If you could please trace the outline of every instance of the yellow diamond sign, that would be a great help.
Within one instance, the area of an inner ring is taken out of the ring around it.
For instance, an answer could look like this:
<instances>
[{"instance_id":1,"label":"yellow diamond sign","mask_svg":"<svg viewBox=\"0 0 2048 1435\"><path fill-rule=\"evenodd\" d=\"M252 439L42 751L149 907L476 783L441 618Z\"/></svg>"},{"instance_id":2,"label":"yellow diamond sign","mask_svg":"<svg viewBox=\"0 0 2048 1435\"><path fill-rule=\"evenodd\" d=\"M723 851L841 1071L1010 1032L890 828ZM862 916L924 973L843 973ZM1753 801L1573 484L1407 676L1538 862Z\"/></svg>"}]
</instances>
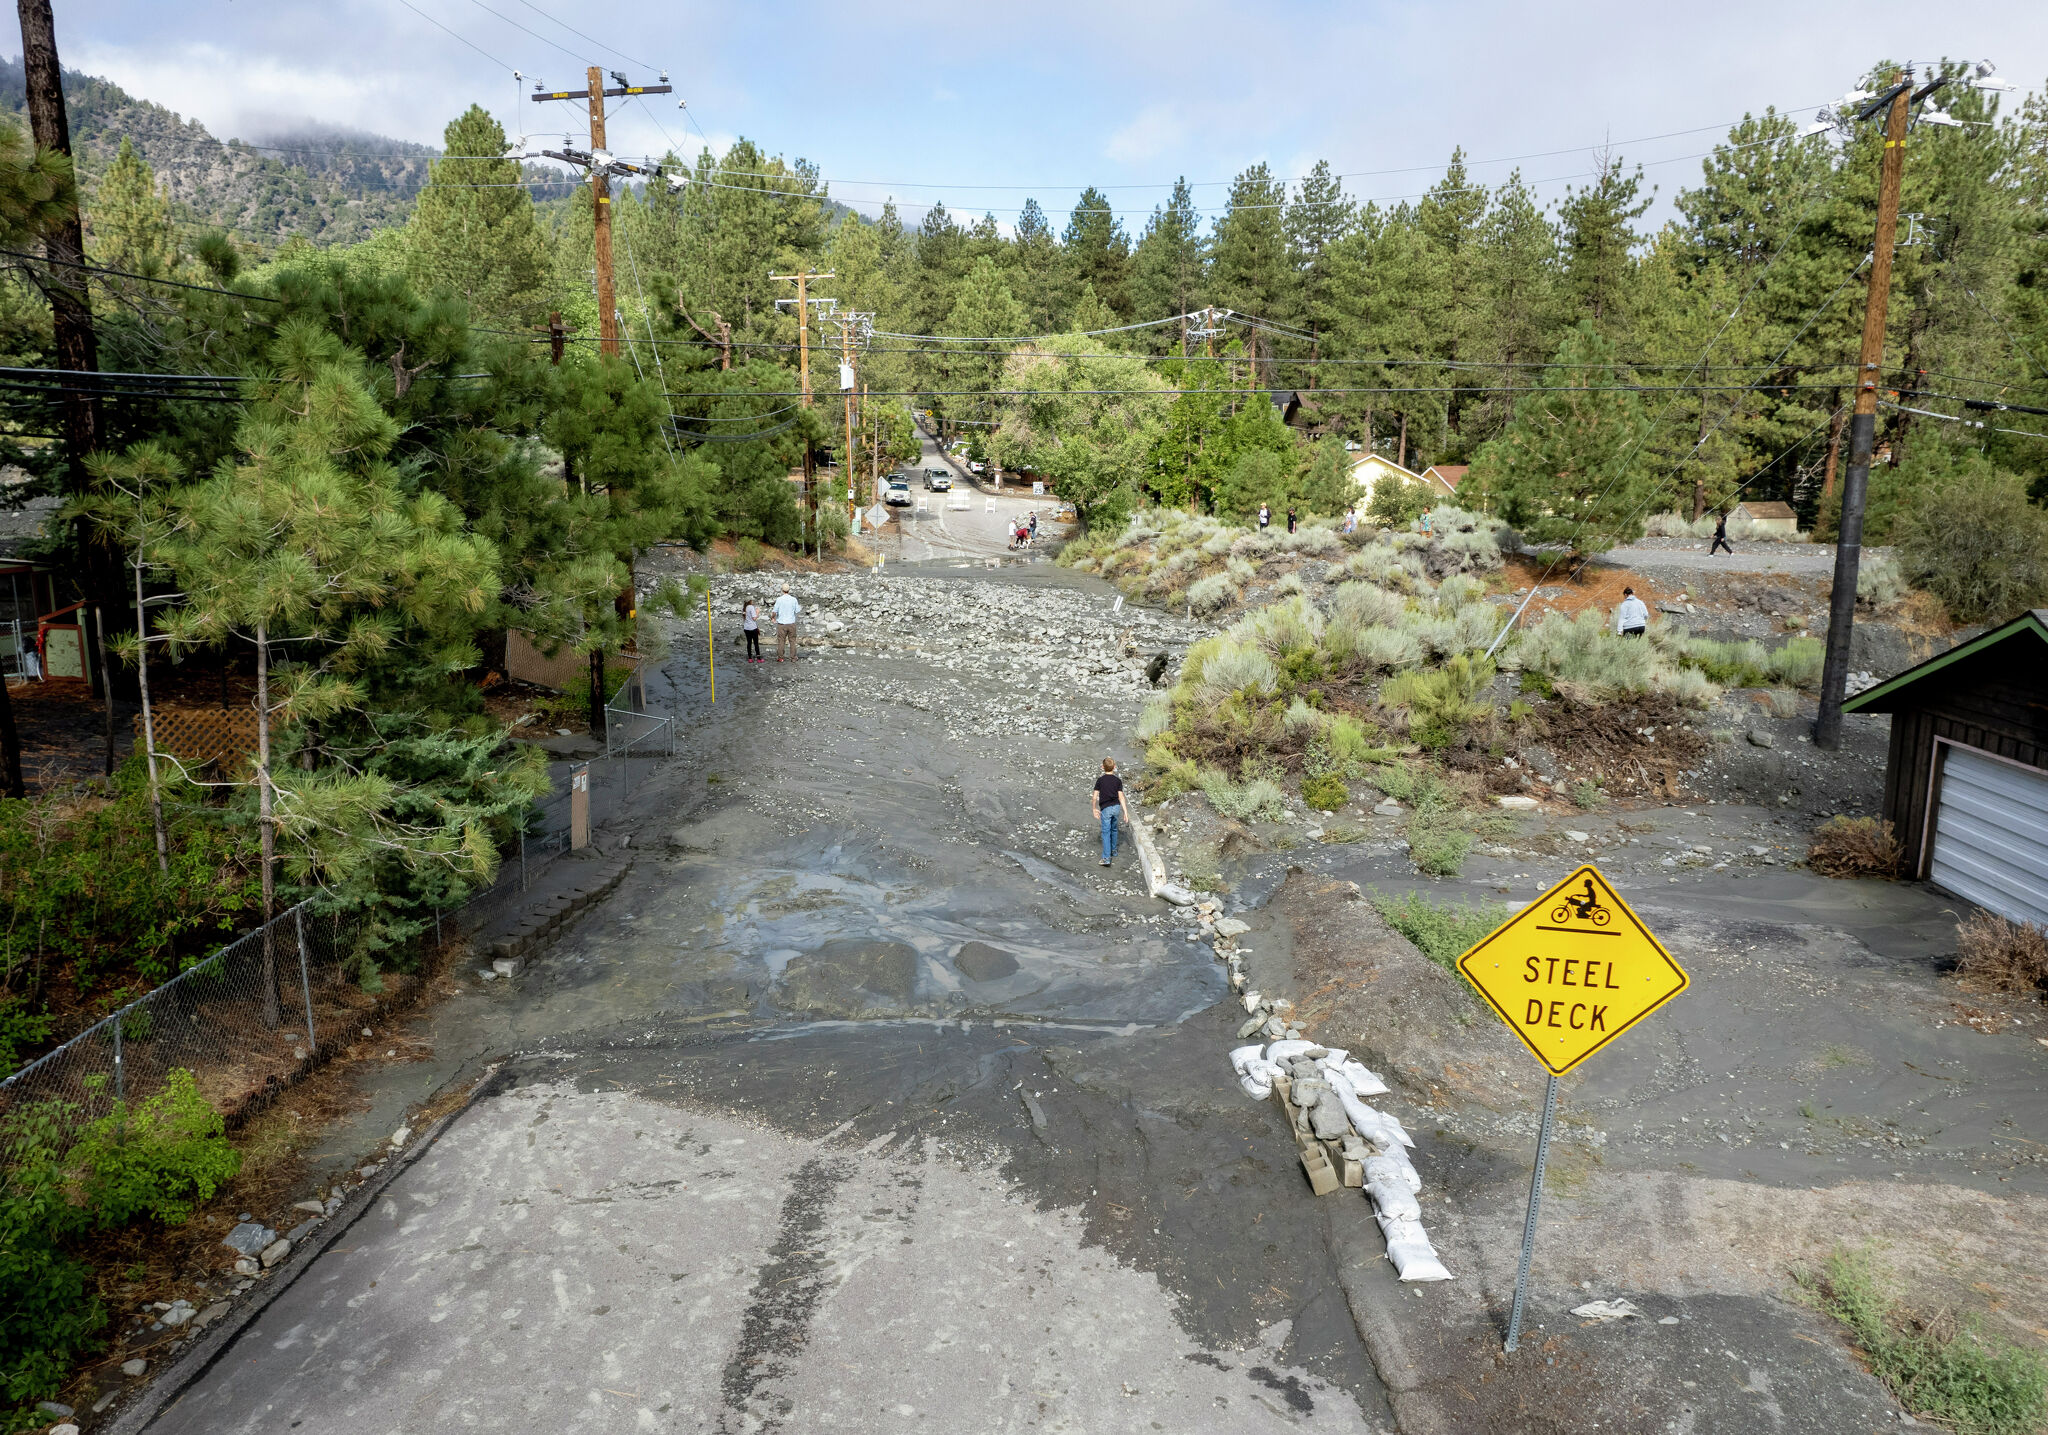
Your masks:
<instances>
[{"instance_id":1,"label":"yellow diamond sign","mask_svg":"<svg viewBox=\"0 0 2048 1435\"><path fill-rule=\"evenodd\" d=\"M1552 1075L1564 1074L1689 986L1689 977L1595 868L1585 864L1460 957L1456 966Z\"/></svg>"}]
</instances>

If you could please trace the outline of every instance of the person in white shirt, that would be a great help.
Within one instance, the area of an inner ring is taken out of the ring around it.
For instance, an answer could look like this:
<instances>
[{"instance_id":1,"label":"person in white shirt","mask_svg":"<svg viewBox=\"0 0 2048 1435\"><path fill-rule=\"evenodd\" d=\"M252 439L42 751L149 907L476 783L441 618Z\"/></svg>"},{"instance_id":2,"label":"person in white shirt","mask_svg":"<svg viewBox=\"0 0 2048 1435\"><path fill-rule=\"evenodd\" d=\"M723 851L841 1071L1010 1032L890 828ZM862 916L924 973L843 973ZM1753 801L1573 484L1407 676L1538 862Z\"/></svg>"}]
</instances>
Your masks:
<instances>
[{"instance_id":1,"label":"person in white shirt","mask_svg":"<svg viewBox=\"0 0 2048 1435\"><path fill-rule=\"evenodd\" d=\"M1648 612L1646 605L1635 596L1632 588L1625 588L1623 601L1617 607L1615 617L1617 631L1624 637L1644 637L1647 626Z\"/></svg>"},{"instance_id":2,"label":"person in white shirt","mask_svg":"<svg viewBox=\"0 0 2048 1435\"><path fill-rule=\"evenodd\" d=\"M746 660L750 662L762 661L758 620L759 610L757 603L750 598L743 607L743 628L746 644Z\"/></svg>"},{"instance_id":3,"label":"person in white shirt","mask_svg":"<svg viewBox=\"0 0 2048 1435\"><path fill-rule=\"evenodd\" d=\"M801 610L800 605L791 593L788 584L784 582L780 596L773 603L773 611L778 630L777 662L784 661L785 653L792 662L796 657L796 623Z\"/></svg>"}]
</instances>

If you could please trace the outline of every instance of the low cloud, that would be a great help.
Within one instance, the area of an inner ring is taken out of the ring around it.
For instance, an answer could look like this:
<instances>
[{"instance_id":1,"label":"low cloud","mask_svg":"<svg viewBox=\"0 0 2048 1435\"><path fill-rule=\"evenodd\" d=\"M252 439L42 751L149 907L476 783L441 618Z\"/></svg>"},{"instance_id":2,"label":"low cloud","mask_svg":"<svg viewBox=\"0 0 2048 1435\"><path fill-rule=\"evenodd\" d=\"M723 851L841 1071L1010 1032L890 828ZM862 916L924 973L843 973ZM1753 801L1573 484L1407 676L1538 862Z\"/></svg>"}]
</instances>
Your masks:
<instances>
[{"instance_id":1,"label":"low cloud","mask_svg":"<svg viewBox=\"0 0 2048 1435\"><path fill-rule=\"evenodd\" d=\"M1178 146L1187 136L1187 126L1180 118L1176 106L1169 104L1156 104L1145 107L1136 117L1112 134L1104 150L1106 157L1121 163L1135 163L1150 160Z\"/></svg>"}]
</instances>

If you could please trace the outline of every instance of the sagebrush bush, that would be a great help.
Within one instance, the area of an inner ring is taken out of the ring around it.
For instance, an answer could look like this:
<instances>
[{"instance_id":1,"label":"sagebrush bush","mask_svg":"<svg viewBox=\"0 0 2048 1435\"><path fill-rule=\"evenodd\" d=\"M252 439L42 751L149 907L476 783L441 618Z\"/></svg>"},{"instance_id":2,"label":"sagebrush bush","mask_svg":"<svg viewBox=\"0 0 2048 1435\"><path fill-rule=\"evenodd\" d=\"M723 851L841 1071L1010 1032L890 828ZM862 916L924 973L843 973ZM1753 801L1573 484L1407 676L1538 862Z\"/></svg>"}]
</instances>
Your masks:
<instances>
[{"instance_id":1,"label":"sagebrush bush","mask_svg":"<svg viewBox=\"0 0 2048 1435\"><path fill-rule=\"evenodd\" d=\"M1406 670L1422 662L1426 650L1420 640L1412 634L1399 628L1374 626L1364 629L1357 634L1356 651L1359 659L1375 670Z\"/></svg>"},{"instance_id":2,"label":"sagebrush bush","mask_svg":"<svg viewBox=\"0 0 2048 1435\"><path fill-rule=\"evenodd\" d=\"M1857 597L1879 611L1900 602L1909 589L1895 554L1866 551L1860 556L1857 584Z\"/></svg>"},{"instance_id":3,"label":"sagebrush bush","mask_svg":"<svg viewBox=\"0 0 2048 1435\"><path fill-rule=\"evenodd\" d=\"M1311 706L1297 695L1291 701L1282 718L1282 724L1285 731L1291 735L1317 732L1328 720L1325 715Z\"/></svg>"},{"instance_id":4,"label":"sagebrush bush","mask_svg":"<svg viewBox=\"0 0 2048 1435\"><path fill-rule=\"evenodd\" d=\"M101 1226L120 1226L144 1216L171 1226L184 1223L195 1205L211 1198L217 1188L240 1171L242 1154L225 1140L223 1119L198 1092L191 1071L175 1067L161 1088L134 1110L119 1102L113 1112L86 1128L65 1162L80 1173L87 1200Z\"/></svg>"},{"instance_id":5,"label":"sagebrush bush","mask_svg":"<svg viewBox=\"0 0 2048 1435\"><path fill-rule=\"evenodd\" d=\"M1200 787L1218 815L1242 820L1259 819L1276 820L1285 814L1284 791L1279 784L1269 778L1259 777L1240 783L1234 782L1218 769L1206 768L1201 771Z\"/></svg>"},{"instance_id":6,"label":"sagebrush bush","mask_svg":"<svg viewBox=\"0 0 2048 1435\"><path fill-rule=\"evenodd\" d=\"M1149 741L1167 731L1172 722L1172 705L1170 696L1162 693L1149 697L1143 707L1136 728L1136 736L1142 741Z\"/></svg>"},{"instance_id":7,"label":"sagebrush bush","mask_svg":"<svg viewBox=\"0 0 2048 1435\"><path fill-rule=\"evenodd\" d=\"M1272 660L1256 646L1226 639L1204 658L1200 668L1199 684L1218 700L1233 693L1247 690L1262 696L1270 696L1278 683L1278 671Z\"/></svg>"},{"instance_id":8,"label":"sagebrush bush","mask_svg":"<svg viewBox=\"0 0 2048 1435\"><path fill-rule=\"evenodd\" d=\"M1474 698L1491 681L1495 672L1492 662L1460 653L1438 668L1411 670L1386 681L1379 698L1385 706L1408 711L1411 737L1425 749L1445 749L1461 739L1467 727L1491 709Z\"/></svg>"},{"instance_id":9,"label":"sagebrush bush","mask_svg":"<svg viewBox=\"0 0 2048 1435\"><path fill-rule=\"evenodd\" d=\"M1219 573L1194 581L1187 590L1187 600L1196 613L1206 615L1225 607L1237 597L1237 589L1228 573Z\"/></svg>"},{"instance_id":10,"label":"sagebrush bush","mask_svg":"<svg viewBox=\"0 0 2048 1435\"><path fill-rule=\"evenodd\" d=\"M1361 627L1397 624L1406 610L1406 599L1367 582L1349 581L1336 587L1332 600L1336 614Z\"/></svg>"},{"instance_id":11,"label":"sagebrush bush","mask_svg":"<svg viewBox=\"0 0 2048 1435\"><path fill-rule=\"evenodd\" d=\"M1523 669L1543 674L1557 690L1586 702L1606 702L1621 696L1644 693L1656 687L1660 666L1658 649L1649 641L1621 637L1611 632L1602 613L1589 608L1571 619L1554 612L1524 632L1515 650L1515 660Z\"/></svg>"}]
</instances>

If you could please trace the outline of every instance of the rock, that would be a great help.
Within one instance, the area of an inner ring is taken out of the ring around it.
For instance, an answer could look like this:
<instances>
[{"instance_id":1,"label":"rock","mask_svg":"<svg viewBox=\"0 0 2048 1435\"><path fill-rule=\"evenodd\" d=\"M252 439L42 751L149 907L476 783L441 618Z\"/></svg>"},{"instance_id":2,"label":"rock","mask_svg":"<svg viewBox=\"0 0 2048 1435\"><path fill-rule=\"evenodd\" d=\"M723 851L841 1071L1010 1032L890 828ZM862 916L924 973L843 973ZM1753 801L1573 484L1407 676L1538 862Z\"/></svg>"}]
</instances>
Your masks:
<instances>
[{"instance_id":1,"label":"rock","mask_svg":"<svg viewBox=\"0 0 2048 1435\"><path fill-rule=\"evenodd\" d=\"M1775 737L1769 732L1759 728L1751 728L1747 734L1747 740L1751 745L1761 748L1772 748L1775 744Z\"/></svg>"},{"instance_id":2,"label":"rock","mask_svg":"<svg viewBox=\"0 0 2048 1435\"><path fill-rule=\"evenodd\" d=\"M1576 843L1583 843L1589 840L1589 834L1583 831L1573 830L1564 830L1563 835L1569 840Z\"/></svg>"},{"instance_id":3,"label":"rock","mask_svg":"<svg viewBox=\"0 0 2048 1435\"><path fill-rule=\"evenodd\" d=\"M46 1435L80 1435L80 1427L75 1424L67 1422L51 1426Z\"/></svg>"},{"instance_id":4,"label":"rock","mask_svg":"<svg viewBox=\"0 0 2048 1435\"><path fill-rule=\"evenodd\" d=\"M245 1257L256 1257L263 1249L277 1239L277 1232L245 1217L242 1222L233 1228L222 1243Z\"/></svg>"},{"instance_id":5,"label":"rock","mask_svg":"<svg viewBox=\"0 0 2048 1435\"><path fill-rule=\"evenodd\" d=\"M303 1200L293 1204L292 1209L315 1215L321 1215L325 1213L325 1205L319 1200Z\"/></svg>"},{"instance_id":6,"label":"rock","mask_svg":"<svg viewBox=\"0 0 2048 1435\"><path fill-rule=\"evenodd\" d=\"M1249 924L1237 918L1226 917L1218 920L1214 926L1219 937L1232 938L1246 934L1250 929Z\"/></svg>"},{"instance_id":7,"label":"rock","mask_svg":"<svg viewBox=\"0 0 2048 1435\"><path fill-rule=\"evenodd\" d=\"M288 1256L291 1250L291 1243L287 1240L279 1238L263 1249L260 1258L261 1265L266 1269L271 1268Z\"/></svg>"},{"instance_id":8,"label":"rock","mask_svg":"<svg viewBox=\"0 0 2048 1435\"><path fill-rule=\"evenodd\" d=\"M492 970L499 976L509 979L517 973L519 966L519 961L515 958L496 958L492 964Z\"/></svg>"},{"instance_id":9,"label":"rock","mask_svg":"<svg viewBox=\"0 0 2048 1435\"><path fill-rule=\"evenodd\" d=\"M195 1331L210 1325L227 1314L230 1309L229 1303L223 1300L212 1303L198 1314L194 1319L193 1324Z\"/></svg>"},{"instance_id":10,"label":"rock","mask_svg":"<svg viewBox=\"0 0 2048 1435\"><path fill-rule=\"evenodd\" d=\"M1612 1300L1595 1300L1572 1309L1570 1314L1592 1321L1601 1323L1629 1318L1641 1318L1643 1313L1626 1299L1617 1298Z\"/></svg>"},{"instance_id":11,"label":"rock","mask_svg":"<svg viewBox=\"0 0 2048 1435\"><path fill-rule=\"evenodd\" d=\"M1277 1017L1266 1019L1261 1029L1264 1035L1270 1040L1279 1040L1285 1038L1288 1028L1284 1022Z\"/></svg>"},{"instance_id":12,"label":"rock","mask_svg":"<svg viewBox=\"0 0 2048 1435\"><path fill-rule=\"evenodd\" d=\"M1765 846L1756 844L1750 844L1747 849L1750 855L1754 857L1763 857L1767 856L1769 852L1769 848Z\"/></svg>"},{"instance_id":13,"label":"rock","mask_svg":"<svg viewBox=\"0 0 2048 1435\"><path fill-rule=\"evenodd\" d=\"M1530 745L1520 750L1516 755L1522 764L1528 767L1543 779L1553 779L1556 775L1556 757L1548 748L1537 745Z\"/></svg>"},{"instance_id":14,"label":"rock","mask_svg":"<svg viewBox=\"0 0 2048 1435\"><path fill-rule=\"evenodd\" d=\"M392 1135L390 1139L390 1145L395 1148L402 1147L412 1135L410 1125L402 1125Z\"/></svg>"},{"instance_id":15,"label":"rock","mask_svg":"<svg viewBox=\"0 0 2048 1435\"><path fill-rule=\"evenodd\" d=\"M1397 816L1402 814L1404 809L1399 802L1391 798L1386 798L1374 807L1373 811L1375 815L1386 816Z\"/></svg>"},{"instance_id":16,"label":"rock","mask_svg":"<svg viewBox=\"0 0 2048 1435\"><path fill-rule=\"evenodd\" d=\"M234 1264L234 1270L238 1275L251 1276L257 1274L260 1268L258 1264L254 1259L247 1257L239 1257Z\"/></svg>"},{"instance_id":17,"label":"rock","mask_svg":"<svg viewBox=\"0 0 2048 1435\"><path fill-rule=\"evenodd\" d=\"M172 1305L170 1309L164 1312L160 1318L165 1327L175 1328L180 1327L193 1319L195 1312L192 1306L187 1302L180 1300Z\"/></svg>"},{"instance_id":18,"label":"rock","mask_svg":"<svg viewBox=\"0 0 2048 1435\"><path fill-rule=\"evenodd\" d=\"M1194 905L1196 900L1195 894L1187 888L1171 883L1159 884L1156 893L1158 897L1176 906L1187 907Z\"/></svg>"},{"instance_id":19,"label":"rock","mask_svg":"<svg viewBox=\"0 0 2048 1435\"><path fill-rule=\"evenodd\" d=\"M1517 811L1535 811L1540 805L1535 798L1522 795L1502 795L1497 798L1497 803L1501 808Z\"/></svg>"},{"instance_id":20,"label":"rock","mask_svg":"<svg viewBox=\"0 0 2048 1435\"><path fill-rule=\"evenodd\" d=\"M1241 1025L1237 1033L1237 1037L1241 1040L1251 1037L1260 1030L1264 1023L1264 1017L1254 1016Z\"/></svg>"},{"instance_id":21,"label":"rock","mask_svg":"<svg viewBox=\"0 0 2048 1435\"><path fill-rule=\"evenodd\" d=\"M38 1404L37 1410L41 1413L56 1419L63 1419L71 1416L75 1413L73 1407L54 1401L43 1401Z\"/></svg>"},{"instance_id":22,"label":"rock","mask_svg":"<svg viewBox=\"0 0 2048 1435\"><path fill-rule=\"evenodd\" d=\"M146 1359L138 1358L133 1358L123 1362L120 1368L124 1375L131 1378L137 1378L143 1375L147 1370L149 1363Z\"/></svg>"},{"instance_id":23,"label":"rock","mask_svg":"<svg viewBox=\"0 0 2048 1435\"><path fill-rule=\"evenodd\" d=\"M487 968L478 970L477 975L480 982L488 983L497 979L497 973L493 970Z\"/></svg>"},{"instance_id":24,"label":"rock","mask_svg":"<svg viewBox=\"0 0 2048 1435\"><path fill-rule=\"evenodd\" d=\"M298 1224L281 1238L295 1246L320 1224L320 1217L316 1217Z\"/></svg>"}]
</instances>

